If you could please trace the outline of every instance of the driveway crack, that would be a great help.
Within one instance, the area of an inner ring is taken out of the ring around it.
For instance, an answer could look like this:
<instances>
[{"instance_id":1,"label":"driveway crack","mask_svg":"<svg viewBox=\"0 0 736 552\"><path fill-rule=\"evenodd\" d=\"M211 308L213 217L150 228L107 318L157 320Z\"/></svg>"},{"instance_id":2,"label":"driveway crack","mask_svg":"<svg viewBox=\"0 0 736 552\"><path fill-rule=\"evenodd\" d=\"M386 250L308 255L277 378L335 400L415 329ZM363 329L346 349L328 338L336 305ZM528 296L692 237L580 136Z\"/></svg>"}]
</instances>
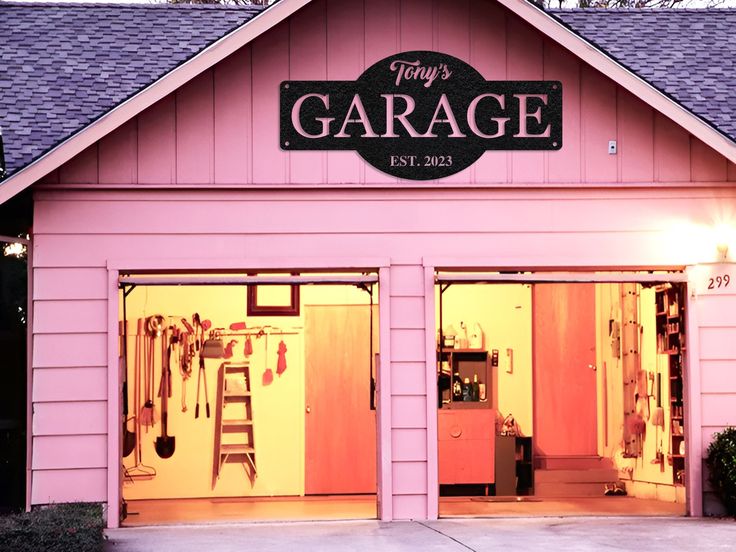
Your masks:
<instances>
[{"instance_id":1,"label":"driveway crack","mask_svg":"<svg viewBox=\"0 0 736 552\"><path fill-rule=\"evenodd\" d=\"M457 539L445 533L440 530L426 524L420 521L416 521L414 522L445 537L453 541L461 546L466 549L472 552L479 552Z\"/></svg>"}]
</instances>

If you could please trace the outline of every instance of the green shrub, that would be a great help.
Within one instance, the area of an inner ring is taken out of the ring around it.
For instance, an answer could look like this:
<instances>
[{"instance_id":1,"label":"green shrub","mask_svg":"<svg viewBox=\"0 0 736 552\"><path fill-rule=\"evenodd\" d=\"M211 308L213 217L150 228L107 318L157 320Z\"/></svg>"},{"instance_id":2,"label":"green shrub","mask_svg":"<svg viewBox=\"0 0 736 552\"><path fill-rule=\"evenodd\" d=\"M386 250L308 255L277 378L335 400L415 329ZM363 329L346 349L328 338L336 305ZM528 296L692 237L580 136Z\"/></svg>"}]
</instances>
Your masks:
<instances>
[{"instance_id":1,"label":"green shrub","mask_svg":"<svg viewBox=\"0 0 736 552\"><path fill-rule=\"evenodd\" d=\"M92 504L72 503L70 504L58 504L29 512L0 517L0 550L8 552L102 552L104 545L104 524L101 504Z\"/></svg>"},{"instance_id":2,"label":"green shrub","mask_svg":"<svg viewBox=\"0 0 736 552\"><path fill-rule=\"evenodd\" d=\"M709 479L715 491L721 499L729 515L736 516L736 428L730 427L723 431L715 434L714 439L708 448L706 463L709 469Z\"/></svg>"}]
</instances>

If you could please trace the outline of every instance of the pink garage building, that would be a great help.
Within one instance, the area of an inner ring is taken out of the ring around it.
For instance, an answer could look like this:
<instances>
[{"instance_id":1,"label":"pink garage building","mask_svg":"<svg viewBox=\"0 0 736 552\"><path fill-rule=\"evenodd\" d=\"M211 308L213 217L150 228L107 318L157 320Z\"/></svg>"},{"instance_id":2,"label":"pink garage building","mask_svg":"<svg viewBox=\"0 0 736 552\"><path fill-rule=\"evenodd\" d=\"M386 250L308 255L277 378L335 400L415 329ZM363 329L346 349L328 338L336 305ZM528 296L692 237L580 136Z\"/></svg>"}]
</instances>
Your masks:
<instances>
[{"instance_id":1,"label":"pink garage building","mask_svg":"<svg viewBox=\"0 0 736 552\"><path fill-rule=\"evenodd\" d=\"M431 519L448 515L520 515L630 512L697 516L718 511L702 462L713 433L736 421L735 303L736 131L732 56L736 11L545 11L523 0L282 0L265 9L185 6L49 6L3 3L0 17L19 32L1 40L11 86L3 88L3 126L8 174L0 185L0 203L32 193L27 507L65 501L105 502L109 526L202 519ZM41 45L45 58L13 40Z\"/></svg>"}]
</instances>

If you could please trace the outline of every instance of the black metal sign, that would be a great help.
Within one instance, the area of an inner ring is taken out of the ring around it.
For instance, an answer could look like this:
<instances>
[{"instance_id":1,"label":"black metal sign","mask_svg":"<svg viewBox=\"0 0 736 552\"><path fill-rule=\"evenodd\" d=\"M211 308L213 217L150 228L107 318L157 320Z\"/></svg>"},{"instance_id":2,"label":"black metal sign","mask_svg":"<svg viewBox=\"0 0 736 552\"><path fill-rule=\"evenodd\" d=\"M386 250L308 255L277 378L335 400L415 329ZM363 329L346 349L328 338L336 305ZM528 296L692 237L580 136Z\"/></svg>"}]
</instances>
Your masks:
<instances>
[{"instance_id":1,"label":"black metal sign","mask_svg":"<svg viewBox=\"0 0 736 552\"><path fill-rule=\"evenodd\" d=\"M286 81L281 84L280 136L282 150L355 150L369 163L381 171L403 179L418 180L439 179L461 171L476 162L486 150L556 150L562 147L562 86L558 81L487 81L470 65L450 55L428 51L411 51L394 55L376 63L364 72L357 81Z\"/></svg>"}]
</instances>

